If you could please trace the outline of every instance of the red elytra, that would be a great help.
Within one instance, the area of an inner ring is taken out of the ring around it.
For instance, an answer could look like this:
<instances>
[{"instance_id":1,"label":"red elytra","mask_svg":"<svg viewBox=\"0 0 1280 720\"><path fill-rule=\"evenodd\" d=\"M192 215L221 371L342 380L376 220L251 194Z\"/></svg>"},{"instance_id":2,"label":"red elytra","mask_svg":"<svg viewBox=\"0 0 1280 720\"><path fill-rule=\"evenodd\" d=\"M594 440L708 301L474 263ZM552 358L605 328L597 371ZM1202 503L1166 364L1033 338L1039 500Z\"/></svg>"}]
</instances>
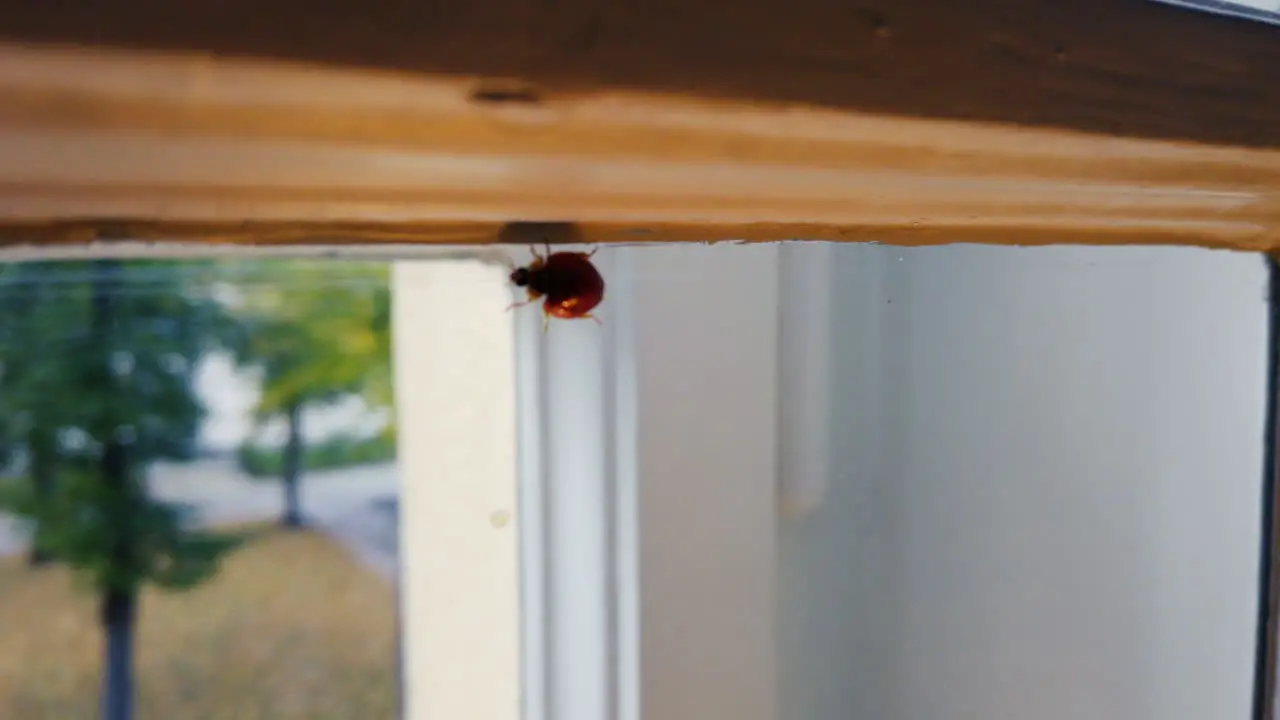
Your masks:
<instances>
[{"instance_id":1,"label":"red elytra","mask_svg":"<svg viewBox=\"0 0 1280 720\"><path fill-rule=\"evenodd\" d=\"M517 286L525 288L529 297L528 301L512 304L513 308L542 300L545 317L544 328L551 317L563 319L590 319L601 322L590 313L603 300L605 285L603 278L589 259L596 252L551 252L548 245L546 256L540 255L534 250L534 260L526 266L513 269L510 275L511 282Z\"/></svg>"}]
</instances>

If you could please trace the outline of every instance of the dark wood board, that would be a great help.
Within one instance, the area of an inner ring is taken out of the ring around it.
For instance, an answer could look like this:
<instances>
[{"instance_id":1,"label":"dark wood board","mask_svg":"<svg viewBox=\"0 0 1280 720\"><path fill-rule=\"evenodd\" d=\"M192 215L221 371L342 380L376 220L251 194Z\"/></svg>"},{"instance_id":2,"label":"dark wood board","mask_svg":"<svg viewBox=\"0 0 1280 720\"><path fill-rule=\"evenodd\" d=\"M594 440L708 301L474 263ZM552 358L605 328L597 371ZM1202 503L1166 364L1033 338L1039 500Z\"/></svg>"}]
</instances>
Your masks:
<instances>
[{"instance_id":1,"label":"dark wood board","mask_svg":"<svg viewBox=\"0 0 1280 720\"><path fill-rule=\"evenodd\" d=\"M1215 16L1143 0L876 0L540 0L4 0L0 2L0 40L183 51L412 72L524 79L544 94L624 89L737 100L799 103L891 114L1071 128L1097 133L1280 148L1280 27Z\"/></svg>"}]
</instances>

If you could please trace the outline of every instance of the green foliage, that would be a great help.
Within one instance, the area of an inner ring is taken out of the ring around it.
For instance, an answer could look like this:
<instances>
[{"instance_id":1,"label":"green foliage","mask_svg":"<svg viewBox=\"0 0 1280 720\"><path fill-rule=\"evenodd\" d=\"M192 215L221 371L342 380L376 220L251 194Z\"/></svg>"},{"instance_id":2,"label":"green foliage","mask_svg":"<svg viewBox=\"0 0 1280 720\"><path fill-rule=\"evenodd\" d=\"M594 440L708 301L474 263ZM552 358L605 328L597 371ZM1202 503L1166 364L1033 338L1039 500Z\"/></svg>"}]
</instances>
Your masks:
<instances>
[{"instance_id":1,"label":"green foliage","mask_svg":"<svg viewBox=\"0 0 1280 720\"><path fill-rule=\"evenodd\" d=\"M223 556L245 540L241 535L198 531L191 527L193 507L175 503L161 503L148 499L144 488L133 478L122 487L104 483L95 473L79 471L61 474L57 492L45 499L37 499L29 483L9 481L3 488L4 502L8 508L39 523L35 542L52 555L80 572L80 580L95 590L135 590L143 580L164 590L188 590L213 576ZM123 558L104 551L123 544L131 550Z\"/></svg>"},{"instance_id":2,"label":"green foliage","mask_svg":"<svg viewBox=\"0 0 1280 720\"><path fill-rule=\"evenodd\" d=\"M336 469L394 460L396 456L396 439L393 433L366 438L339 435L306 447L303 454L302 467L306 470L321 470ZM257 478L280 477L284 470L284 458L282 449L251 442L243 444L238 453L239 466L246 473Z\"/></svg>"},{"instance_id":3,"label":"green foliage","mask_svg":"<svg viewBox=\"0 0 1280 720\"><path fill-rule=\"evenodd\" d=\"M240 331L234 346L238 364L261 371L263 391L255 412L261 420L285 414L290 406L325 403L352 392L363 392L374 408L390 405L390 339L389 317L390 295L388 262L273 260L240 265L236 285L239 297L233 305Z\"/></svg>"},{"instance_id":4,"label":"green foliage","mask_svg":"<svg viewBox=\"0 0 1280 720\"><path fill-rule=\"evenodd\" d=\"M239 364L260 371L264 390L255 412L260 421L288 413L288 408L323 403L357 391L374 407L391 406L389 265L385 263L258 260L250 261L94 261L21 263L0 266L0 429L0 466L20 460L19 477L0 486L0 505L32 522L37 546L78 570L98 590L135 588L145 583L183 588L206 578L236 541L191 530L188 509L149 499L137 478L156 459L189 459L204 411L193 391L194 370L202 354L218 346L232 350ZM304 467L334 467L394 456L393 426L382 439L360 442L343 437L304 453ZM101 457L109 440L125 446L129 480L104 482ZM244 454L246 467L281 471L280 457L250 446ZM110 294L108 325L94 326L94 299Z\"/></svg>"},{"instance_id":5,"label":"green foliage","mask_svg":"<svg viewBox=\"0 0 1280 720\"><path fill-rule=\"evenodd\" d=\"M201 294L213 271L206 263L151 261L124 262L110 280L115 310L108 347L90 331L91 293L94 280L103 280L100 266L93 262L41 262L0 265L0 364L0 412L10 426L7 438L22 445L30 432L55 432L59 454L89 457L100 451L104 433L121 432L129 442L131 455L143 463L160 458L189 459L203 410L191 389L195 363L230 327L220 306Z\"/></svg>"},{"instance_id":6,"label":"green foliage","mask_svg":"<svg viewBox=\"0 0 1280 720\"><path fill-rule=\"evenodd\" d=\"M290 408L328 403L350 393L360 393L371 408L389 408L393 402L390 356L390 302L389 263L381 262L306 260L275 260L241 264L236 274L238 300L232 305L239 322L239 332L233 345L238 365L260 371L263 391L254 412L260 422L289 414ZM388 439L394 435L394 428L388 428Z\"/></svg>"},{"instance_id":7,"label":"green foliage","mask_svg":"<svg viewBox=\"0 0 1280 720\"><path fill-rule=\"evenodd\" d=\"M95 590L133 590L146 583L171 588L187 587L208 577L235 540L189 530L186 509L149 499L139 479L148 464L157 459L189 459L204 411L193 390L194 368L203 353L226 340L233 324L208 292L217 266L209 262L130 261L28 262L0 267L0 444L9 455L24 455L29 472L7 483L0 504L36 525L35 544L76 569ZM103 451L111 442L124 447L124 477L108 478L103 473ZM94 300L109 297L109 304L99 303L96 317ZM42 472L48 488L35 481Z\"/></svg>"}]
</instances>

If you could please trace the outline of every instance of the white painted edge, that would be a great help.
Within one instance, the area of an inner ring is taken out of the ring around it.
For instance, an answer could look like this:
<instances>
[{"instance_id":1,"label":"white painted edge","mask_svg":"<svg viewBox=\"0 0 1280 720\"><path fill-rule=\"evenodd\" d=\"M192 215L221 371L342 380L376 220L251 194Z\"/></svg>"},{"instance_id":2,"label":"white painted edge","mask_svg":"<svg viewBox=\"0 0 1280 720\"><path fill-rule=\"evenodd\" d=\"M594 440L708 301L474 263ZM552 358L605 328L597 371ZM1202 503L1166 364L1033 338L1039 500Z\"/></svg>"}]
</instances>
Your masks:
<instances>
[{"instance_id":1,"label":"white painted edge","mask_svg":"<svg viewBox=\"0 0 1280 720\"><path fill-rule=\"evenodd\" d=\"M618 248L604 262L609 284L610 309L605 313L611 333L611 361L608 366L613 376L613 444L611 448L614 474L612 555L613 559L613 668L616 720L641 720L645 717L642 684L642 636L641 617L642 607L640 469L639 385L637 372L636 289L634 250Z\"/></svg>"},{"instance_id":2,"label":"white painted edge","mask_svg":"<svg viewBox=\"0 0 1280 720\"><path fill-rule=\"evenodd\" d=\"M402 442L397 455L401 474L399 591L403 669L402 714L408 720L429 720L439 717L465 717L471 720L516 720L520 710L520 682L519 521L514 526L505 520L517 507L516 386L511 318L506 315L506 274L478 257L420 262L397 262L392 265L395 387Z\"/></svg>"},{"instance_id":3,"label":"white painted edge","mask_svg":"<svg viewBox=\"0 0 1280 720\"><path fill-rule=\"evenodd\" d=\"M544 360L539 333L541 329L526 313L514 322L515 344L518 518L521 531L519 545L521 612L521 720L551 720L547 691L547 669L552 659L546 628L549 617L547 575L552 560L547 555L547 513L543 493L545 475L542 394ZM506 252L510 264L528 259L513 248ZM519 300L513 292L513 302Z\"/></svg>"},{"instance_id":4,"label":"white painted edge","mask_svg":"<svg viewBox=\"0 0 1280 720\"><path fill-rule=\"evenodd\" d=\"M518 310L516 346L519 467L522 572L524 720L639 720L638 663L636 518L634 500L635 458L634 385L630 367L630 331L625 310L629 300L627 268L610 253L600 253L593 259L608 283L607 307L602 309L603 326L588 322L552 322L544 333L541 311L535 304ZM512 262L524 262L529 256L513 249Z\"/></svg>"},{"instance_id":5,"label":"white painted edge","mask_svg":"<svg viewBox=\"0 0 1280 720\"><path fill-rule=\"evenodd\" d=\"M831 427L831 331L833 320L833 246L829 243L784 244L779 251L780 295L779 324L779 504L781 512L787 517L802 518L813 512L821 505L828 488Z\"/></svg>"},{"instance_id":6,"label":"white painted edge","mask_svg":"<svg viewBox=\"0 0 1280 720\"><path fill-rule=\"evenodd\" d=\"M1229 0L1152 0L1159 3L1210 14L1260 22L1272 25L1280 25L1280 2L1265 6L1250 2L1236 2Z\"/></svg>"}]
</instances>

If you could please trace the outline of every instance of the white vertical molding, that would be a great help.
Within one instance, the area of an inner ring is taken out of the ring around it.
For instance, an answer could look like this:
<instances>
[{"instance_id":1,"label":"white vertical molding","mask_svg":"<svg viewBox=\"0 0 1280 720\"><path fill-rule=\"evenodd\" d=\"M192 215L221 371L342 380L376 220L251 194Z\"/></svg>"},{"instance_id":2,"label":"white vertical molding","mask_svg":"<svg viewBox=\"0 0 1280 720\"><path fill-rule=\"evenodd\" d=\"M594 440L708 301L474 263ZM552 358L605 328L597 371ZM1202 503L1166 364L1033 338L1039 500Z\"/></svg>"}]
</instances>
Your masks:
<instances>
[{"instance_id":1,"label":"white vertical molding","mask_svg":"<svg viewBox=\"0 0 1280 720\"><path fill-rule=\"evenodd\" d=\"M404 717L408 720L463 718L470 720L518 720L520 683L517 539L522 523L504 521L516 514L516 440L514 351L505 274L501 266L475 259L396 262L393 269L394 360L399 431L401 604L404 656Z\"/></svg>"},{"instance_id":2,"label":"white vertical molding","mask_svg":"<svg viewBox=\"0 0 1280 720\"><path fill-rule=\"evenodd\" d=\"M617 590L629 584L620 580L617 556L627 525L616 518L619 467L627 439L618 440L618 392L619 344L624 333L612 311L625 301L625 287L617 287L611 251L603 251L592 258L608 282L606 304L597 312L604 323L553 321L544 333L542 314L537 304L518 309L518 374L520 386L520 461L526 531L522 556L524 571L525 712L527 720L607 720L627 716L621 707L619 668L626 664L618 638L622 627Z\"/></svg>"},{"instance_id":3,"label":"white vertical molding","mask_svg":"<svg viewBox=\"0 0 1280 720\"><path fill-rule=\"evenodd\" d=\"M541 349L544 367L542 391L547 545L550 557L548 569L549 612L548 637L556 662L548 689L549 720L599 720L609 717L612 704L610 670L610 602L612 571L608 556L611 476L607 454L609 410L606 388L606 346L604 329L590 322L552 323Z\"/></svg>"},{"instance_id":4,"label":"white vertical molding","mask_svg":"<svg viewBox=\"0 0 1280 720\"><path fill-rule=\"evenodd\" d=\"M826 494L829 475L831 424L831 346L834 260L831 242L808 242L785 245L780 248L779 407L779 501L782 512L789 517L804 517L818 508Z\"/></svg>"},{"instance_id":5,"label":"white vertical molding","mask_svg":"<svg viewBox=\"0 0 1280 720\"><path fill-rule=\"evenodd\" d=\"M612 452L615 484L613 492L614 624L614 674L617 720L640 720L645 717L641 681L641 606L642 588L640 544L639 447L637 364L634 249L619 249L610 254L610 294L612 304L607 316L612 335L611 371L615 380L612 387L614 428Z\"/></svg>"},{"instance_id":6,"label":"white vertical molding","mask_svg":"<svg viewBox=\"0 0 1280 720\"><path fill-rule=\"evenodd\" d=\"M544 446L545 413L542 398L544 355L539 326L524 316L514 322L515 350L518 477L518 502L521 532L519 549L521 614L521 720L549 720L548 671L552 660L547 628L550 621L548 574L553 561L548 556L548 513L544 490L546 472ZM514 252L510 255L513 261L525 260Z\"/></svg>"}]
</instances>

